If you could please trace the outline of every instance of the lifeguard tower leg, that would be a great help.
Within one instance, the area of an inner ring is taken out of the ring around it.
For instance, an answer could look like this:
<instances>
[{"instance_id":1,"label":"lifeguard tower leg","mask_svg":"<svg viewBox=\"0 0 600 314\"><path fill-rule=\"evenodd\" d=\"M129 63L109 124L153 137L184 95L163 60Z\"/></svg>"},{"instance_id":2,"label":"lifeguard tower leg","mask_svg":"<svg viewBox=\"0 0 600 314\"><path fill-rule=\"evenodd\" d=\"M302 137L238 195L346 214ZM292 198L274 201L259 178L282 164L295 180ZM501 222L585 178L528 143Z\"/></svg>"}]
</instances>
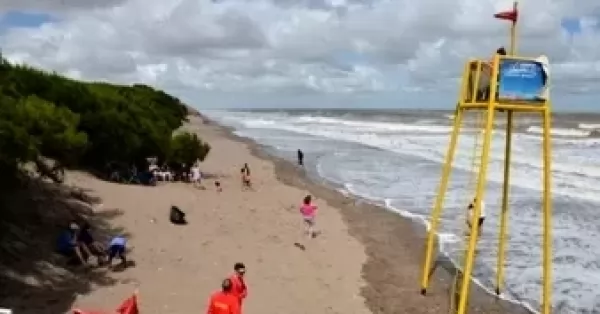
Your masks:
<instances>
[{"instance_id":1,"label":"lifeguard tower leg","mask_svg":"<svg viewBox=\"0 0 600 314\"><path fill-rule=\"evenodd\" d=\"M425 295L428 286L433 249L434 242L439 220L442 210L446 191L452 168L453 159L456 151L456 146L460 132L464 111L457 106L455 113L453 129L442 172L442 176L430 221L430 230L429 228L426 247L425 260L422 271L421 294Z\"/></svg>"},{"instance_id":2,"label":"lifeguard tower leg","mask_svg":"<svg viewBox=\"0 0 600 314\"><path fill-rule=\"evenodd\" d=\"M492 130L495 112L495 105L493 97L495 90L494 86L492 86L491 91L492 98L488 108L485 132L482 150L481 160L477 184L476 197L479 201L475 202L475 209L472 218L472 225L475 226L478 217L480 217L481 209L481 202L484 198L486 183L486 176L488 165L489 154L492 137ZM475 250L478 238L479 228L472 228L472 229L469 239L468 249L464 264L464 271L462 280L459 304L457 313L462 314L466 313L467 301L469 294L469 287L475 256ZM496 71L492 74L496 76ZM491 84L496 84L495 80Z\"/></svg>"},{"instance_id":3,"label":"lifeguard tower leg","mask_svg":"<svg viewBox=\"0 0 600 314\"><path fill-rule=\"evenodd\" d=\"M543 305L542 314L551 314L551 299L552 279L551 275L552 261L552 241L551 232L552 224L551 217L552 219L551 176L551 119L550 104L547 104L543 112L543 125L544 129L543 140L543 164L544 168L543 173L543 244Z\"/></svg>"},{"instance_id":4,"label":"lifeguard tower leg","mask_svg":"<svg viewBox=\"0 0 600 314\"><path fill-rule=\"evenodd\" d=\"M504 167L504 172L502 202L500 225L500 229L497 262L497 276L495 294L500 295L503 283L506 239L507 231L509 203L510 179L510 170L512 146L513 116L512 110L508 110L507 113L506 136L505 146Z\"/></svg>"}]
</instances>

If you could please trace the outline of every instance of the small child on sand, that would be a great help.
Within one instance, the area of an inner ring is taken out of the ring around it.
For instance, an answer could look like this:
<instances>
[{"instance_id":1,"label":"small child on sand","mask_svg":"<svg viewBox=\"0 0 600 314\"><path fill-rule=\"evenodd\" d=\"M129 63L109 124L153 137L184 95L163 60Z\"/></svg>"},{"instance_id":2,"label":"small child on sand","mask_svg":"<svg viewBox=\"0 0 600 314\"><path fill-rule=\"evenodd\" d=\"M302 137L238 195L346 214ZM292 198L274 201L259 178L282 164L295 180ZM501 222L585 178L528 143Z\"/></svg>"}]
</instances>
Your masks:
<instances>
[{"instance_id":1,"label":"small child on sand","mask_svg":"<svg viewBox=\"0 0 600 314\"><path fill-rule=\"evenodd\" d=\"M112 238L109 244L108 253L108 267L112 269L112 260L118 256L121 260L120 266L125 267L127 266L126 251L126 246L127 240L123 235L119 235Z\"/></svg>"},{"instance_id":2,"label":"small child on sand","mask_svg":"<svg viewBox=\"0 0 600 314\"><path fill-rule=\"evenodd\" d=\"M315 218L317 210L317 206L312 203L312 199L311 195L307 195L303 200L303 203L300 208L300 212L302 215L305 223L306 229L305 231L307 236L314 238L316 237L318 233L315 229Z\"/></svg>"}]
</instances>

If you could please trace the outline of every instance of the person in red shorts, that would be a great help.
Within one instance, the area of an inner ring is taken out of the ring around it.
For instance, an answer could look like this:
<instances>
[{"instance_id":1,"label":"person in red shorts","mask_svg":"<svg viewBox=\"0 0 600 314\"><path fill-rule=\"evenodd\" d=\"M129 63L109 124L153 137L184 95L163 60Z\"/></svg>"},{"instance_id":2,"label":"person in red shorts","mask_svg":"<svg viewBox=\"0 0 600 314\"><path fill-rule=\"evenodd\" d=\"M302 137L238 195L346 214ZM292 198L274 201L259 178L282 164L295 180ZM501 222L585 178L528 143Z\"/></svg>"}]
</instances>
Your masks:
<instances>
[{"instance_id":1,"label":"person in red shorts","mask_svg":"<svg viewBox=\"0 0 600 314\"><path fill-rule=\"evenodd\" d=\"M233 285L231 279L225 279L222 283L222 289L212 294L209 300L209 305L207 310L207 314L241 314L240 304L238 298L232 293Z\"/></svg>"},{"instance_id":2,"label":"person in red shorts","mask_svg":"<svg viewBox=\"0 0 600 314\"><path fill-rule=\"evenodd\" d=\"M237 298L239 302L240 308L241 310L243 300L247 297L248 291L247 287L245 283L244 278L246 271L246 266L242 263L236 263L234 266L234 274L229 277L229 278L232 283L233 289L232 287L232 292Z\"/></svg>"}]
</instances>

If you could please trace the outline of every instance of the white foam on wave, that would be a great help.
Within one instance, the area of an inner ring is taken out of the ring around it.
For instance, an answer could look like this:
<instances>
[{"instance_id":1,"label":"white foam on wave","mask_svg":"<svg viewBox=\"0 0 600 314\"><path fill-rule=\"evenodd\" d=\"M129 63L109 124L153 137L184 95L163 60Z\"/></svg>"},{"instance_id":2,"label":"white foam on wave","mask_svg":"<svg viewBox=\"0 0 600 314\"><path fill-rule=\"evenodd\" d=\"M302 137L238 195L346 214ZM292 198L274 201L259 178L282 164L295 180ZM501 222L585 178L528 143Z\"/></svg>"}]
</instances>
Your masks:
<instances>
[{"instance_id":1,"label":"white foam on wave","mask_svg":"<svg viewBox=\"0 0 600 314\"><path fill-rule=\"evenodd\" d=\"M587 137L591 135L591 131L569 128L551 128L550 132L553 136L574 137ZM543 128L536 126L530 126L527 130L528 133L539 134L543 134Z\"/></svg>"},{"instance_id":2,"label":"white foam on wave","mask_svg":"<svg viewBox=\"0 0 600 314\"><path fill-rule=\"evenodd\" d=\"M427 133L416 138L406 136L374 132L367 128L351 127L342 124L326 125L298 125L283 123L266 123L261 119L245 119L243 122L246 127L282 130L349 142L353 142L398 153L412 155L439 163L443 162L448 138L446 134L433 134ZM575 156L568 156L564 163L554 161L555 179L556 188L555 193L561 195L600 202L600 186L595 185L592 180L579 177L575 180L568 175L568 172L579 175L584 174L600 177L600 171L591 166L579 164L573 165L572 160ZM525 154L519 154L513 153L513 162L527 165L531 168L513 172L513 184L524 188L541 191L542 187L541 181L531 179L540 177L541 159L530 158ZM491 181L502 182L501 160L503 156L503 133L499 131L497 141L494 141L490 172L488 177ZM463 136L463 141L459 141L459 146L454 164L455 168L470 171L471 166L472 140L468 133ZM524 152L531 152L533 145L537 145L539 151L539 143L526 143L520 149ZM519 150L518 144L523 140L529 139L518 134L515 137L515 150ZM407 129L402 126L396 129ZM560 157L554 159L564 158Z\"/></svg>"},{"instance_id":3,"label":"white foam on wave","mask_svg":"<svg viewBox=\"0 0 600 314\"><path fill-rule=\"evenodd\" d=\"M302 116L295 119L299 122L307 123L308 122L323 125L333 125L357 128L368 129L377 132L377 131L392 132L399 132L403 131L414 132L437 133L446 134L451 131L451 127L447 126L431 125L405 124L399 123L377 122L373 122L353 120L349 120L334 118L308 116ZM253 123L253 121L247 121L250 127ZM289 121L293 123L295 121Z\"/></svg>"},{"instance_id":4,"label":"white foam on wave","mask_svg":"<svg viewBox=\"0 0 600 314\"><path fill-rule=\"evenodd\" d=\"M438 246L438 250L450 258L456 268L459 263L450 257L446 248L448 245L460 242L461 238L455 234L438 232L437 235L439 241ZM408 211L395 207L391 205L391 200L387 199L386 202L386 207L390 210L397 213L402 216L420 222L425 228L428 233L431 229L431 225L428 219L422 215L418 215ZM517 300L507 295L501 293L498 297L503 300L525 308L529 311L536 314L540 314L539 310L536 310L527 302ZM490 295L496 296L495 291L489 288L480 280L472 276L472 281Z\"/></svg>"},{"instance_id":5,"label":"white foam on wave","mask_svg":"<svg viewBox=\"0 0 600 314\"><path fill-rule=\"evenodd\" d=\"M595 130L600 129L600 124L591 124L582 123L578 124L578 126L579 129L590 130Z\"/></svg>"}]
</instances>

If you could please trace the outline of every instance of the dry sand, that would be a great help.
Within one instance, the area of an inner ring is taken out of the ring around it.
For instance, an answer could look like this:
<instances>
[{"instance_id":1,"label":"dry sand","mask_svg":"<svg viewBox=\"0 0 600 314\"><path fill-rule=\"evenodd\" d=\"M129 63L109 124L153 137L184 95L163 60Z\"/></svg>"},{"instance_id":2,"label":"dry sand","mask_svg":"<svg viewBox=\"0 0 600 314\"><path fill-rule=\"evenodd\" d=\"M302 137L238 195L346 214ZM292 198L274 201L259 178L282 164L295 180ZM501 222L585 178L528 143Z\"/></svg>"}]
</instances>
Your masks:
<instances>
[{"instance_id":1,"label":"dry sand","mask_svg":"<svg viewBox=\"0 0 600 314\"><path fill-rule=\"evenodd\" d=\"M419 296L419 275L424 239L413 223L381 208L345 196L309 180L302 170L287 162L268 156L253 143L236 138L225 129L212 123L206 124L198 117L192 117L188 128L196 131L213 147L202 167L203 171L217 176L225 191L217 193L213 185L214 179L205 180L206 190L200 190L184 183L162 183L155 187L128 186L106 182L81 172L69 172L68 183L100 198L102 203L92 206L96 217L110 218L111 228L122 227L129 236L130 257L137 264L123 272L106 273L102 268L89 273L75 273L79 280L92 282L84 289L68 289L75 297L61 303L56 293L49 297L37 290L16 301L6 296L12 292L0 291L0 300L19 309L17 314L66 312L69 306L110 311L135 290L139 290L142 313L186 314L205 312L207 298L231 272L234 262L245 262L248 272L249 296L244 306L244 313L268 314L373 313L447 313L450 277L443 271L436 271L427 297ZM317 239L307 239L303 234L303 224L297 208L307 192L315 195L319 211L317 225L323 232ZM519 309L475 291L470 313L521 313ZM186 212L189 225L176 227L167 220L170 205L177 205ZM250 165L255 191L241 191L239 170L245 162ZM306 245L305 252L294 246L295 241Z\"/></svg>"},{"instance_id":2,"label":"dry sand","mask_svg":"<svg viewBox=\"0 0 600 314\"><path fill-rule=\"evenodd\" d=\"M303 223L297 209L306 191L281 184L276 180L273 163L251 156L247 148L222 136L211 127L202 127L199 131L212 147L210 157L202 164L202 171L219 176L224 189L222 193L215 192L212 179L206 182L207 190L198 190L189 185L178 183L161 184L157 187L124 186L100 181L83 174L71 175L70 182L92 190L102 198L104 209L121 209L124 214L113 222L124 226L132 234L129 244L133 250L130 255L137 265L113 276L124 283L94 291L77 299L76 306L108 310L138 287L143 313L196 313L204 311L209 294L219 287L221 280L231 273L234 262L244 262L248 270L249 297L244 307L246 313L369 313L359 289L365 284L361 276L361 268L366 259L364 248L357 240L348 235L347 228L337 211L317 198L316 202L321 207L318 222L325 230L320 237L308 240L303 234ZM174 226L167 220L170 205L176 205L186 212L189 224L185 226ZM250 165L255 191L242 191L238 171L246 161ZM303 251L294 246L294 242L303 242L307 248Z\"/></svg>"}]
</instances>

